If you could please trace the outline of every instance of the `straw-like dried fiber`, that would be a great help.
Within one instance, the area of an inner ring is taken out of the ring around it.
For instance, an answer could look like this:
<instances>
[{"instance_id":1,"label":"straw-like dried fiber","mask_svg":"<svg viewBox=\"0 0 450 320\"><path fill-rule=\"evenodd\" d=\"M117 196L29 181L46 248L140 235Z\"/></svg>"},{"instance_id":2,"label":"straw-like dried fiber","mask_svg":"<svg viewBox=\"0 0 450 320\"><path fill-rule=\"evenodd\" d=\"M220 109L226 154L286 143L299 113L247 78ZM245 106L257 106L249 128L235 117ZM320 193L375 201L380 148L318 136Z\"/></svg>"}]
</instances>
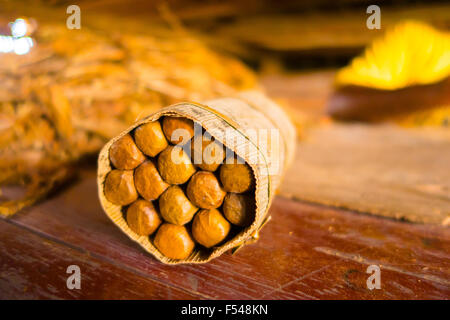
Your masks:
<instances>
[{"instance_id":1,"label":"straw-like dried fiber","mask_svg":"<svg viewBox=\"0 0 450 320\"><path fill-rule=\"evenodd\" d=\"M188 263L202 263L207 262L228 250L245 244L258 238L258 232L265 222L269 219L268 212L271 202L280 183L283 174L293 158L295 145L295 129L287 116L277 105L259 92L242 92L238 97L222 98L208 101L201 104L188 102L175 104L165 108L139 121L108 142L101 151L98 162L98 183L99 197L103 208L110 219L126 234L162 262L167 264ZM109 158L109 151L113 143L140 125L157 120L164 116L180 116L191 119L198 123L217 140L222 143L246 161L252 169L256 180L255 196L256 200L256 213L254 222L230 240L208 252L196 249L186 260L177 260L169 259L158 251L147 236L139 236L129 228L122 214L122 207L114 204L107 200L104 194L103 187L106 176L112 169ZM255 130L262 129L266 131L279 133L279 139L272 141L268 140L268 148L262 148L256 136L251 133ZM279 169L271 172L272 168L278 168Z\"/></svg>"}]
</instances>

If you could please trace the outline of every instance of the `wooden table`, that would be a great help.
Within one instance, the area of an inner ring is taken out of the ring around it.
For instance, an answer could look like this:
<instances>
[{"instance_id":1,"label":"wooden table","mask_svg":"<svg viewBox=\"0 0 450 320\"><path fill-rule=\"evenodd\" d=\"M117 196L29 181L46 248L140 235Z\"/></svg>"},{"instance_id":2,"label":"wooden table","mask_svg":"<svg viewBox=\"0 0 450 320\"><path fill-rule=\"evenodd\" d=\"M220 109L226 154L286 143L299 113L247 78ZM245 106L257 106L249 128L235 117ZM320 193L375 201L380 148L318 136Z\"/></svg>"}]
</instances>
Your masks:
<instances>
[{"instance_id":1,"label":"wooden table","mask_svg":"<svg viewBox=\"0 0 450 320\"><path fill-rule=\"evenodd\" d=\"M84 170L79 181L50 199L9 219L0 219L0 299L20 298L107 299L297 299L448 299L450 295L450 240L448 228L436 226L411 224L277 197L271 209L273 220L263 228L259 242L242 248L236 255L226 254L205 265L189 265L167 266L158 262L114 226L103 212L98 202L94 167ZM381 266L381 289L367 290L367 267L373 264ZM66 268L71 265L78 265L81 270L81 289L68 290Z\"/></svg>"}]
</instances>

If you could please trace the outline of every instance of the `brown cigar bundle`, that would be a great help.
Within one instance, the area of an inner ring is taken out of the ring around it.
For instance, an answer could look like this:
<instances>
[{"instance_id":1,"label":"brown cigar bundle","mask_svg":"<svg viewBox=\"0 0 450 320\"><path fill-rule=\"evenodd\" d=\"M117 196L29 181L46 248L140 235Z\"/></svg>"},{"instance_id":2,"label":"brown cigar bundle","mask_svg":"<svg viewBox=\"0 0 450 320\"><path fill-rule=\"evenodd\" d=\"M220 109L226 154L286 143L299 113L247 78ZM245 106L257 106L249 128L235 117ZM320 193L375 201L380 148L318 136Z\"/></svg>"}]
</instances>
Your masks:
<instances>
[{"instance_id":1,"label":"brown cigar bundle","mask_svg":"<svg viewBox=\"0 0 450 320\"><path fill-rule=\"evenodd\" d=\"M138 122L107 143L100 153L98 165L98 187L101 204L109 218L126 234L162 262L167 264L188 263L204 263L232 248L236 249L258 238L258 232L269 218L268 211L283 174L293 157L295 144L295 129L285 113L273 102L259 92L242 92L238 97L216 99L202 103L180 103L165 108Z\"/></svg>"}]
</instances>

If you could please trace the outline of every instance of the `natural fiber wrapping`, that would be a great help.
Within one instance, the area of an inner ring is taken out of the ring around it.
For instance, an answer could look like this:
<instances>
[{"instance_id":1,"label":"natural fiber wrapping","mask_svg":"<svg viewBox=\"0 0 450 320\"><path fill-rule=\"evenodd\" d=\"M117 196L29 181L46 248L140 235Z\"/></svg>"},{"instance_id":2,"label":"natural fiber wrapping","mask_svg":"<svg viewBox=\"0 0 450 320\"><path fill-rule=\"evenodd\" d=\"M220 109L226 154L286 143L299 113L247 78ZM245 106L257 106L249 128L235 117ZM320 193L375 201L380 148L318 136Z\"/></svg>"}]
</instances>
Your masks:
<instances>
[{"instance_id":1,"label":"natural fiber wrapping","mask_svg":"<svg viewBox=\"0 0 450 320\"><path fill-rule=\"evenodd\" d=\"M289 119L279 106L259 92L251 91L241 93L238 97L222 98L205 102L201 104L188 102L176 104L165 108L137 122L105 145L100 153L98 163L98 186L100 202L108 217L126 234L162 262L167 264L190 263L205 263L218 256L230 249L239 247L258 238L258 232L268 219L268 211L283 174L293 159L295 146L295 129ZM109 158L109 151L112 144L123 136L142 124L157 120L163 116L182 116L193 120L198 123L216 139L246 161L252 169L256 180L255 194L256 202L256 210L255 219L251 225L243 230L233 238L219 246L213 248L207 253L195 249L187 259L181 260L169 259L160 253L147 236L139 236L129 228L123 215L121 206L113 204L106 199L103 186L107 174L112 170ZM268 140L268 147L264 148L260 142L264 134L255 136L255 130L264 129L257 132L267 132Z\"/></svg>"}]
</instances>

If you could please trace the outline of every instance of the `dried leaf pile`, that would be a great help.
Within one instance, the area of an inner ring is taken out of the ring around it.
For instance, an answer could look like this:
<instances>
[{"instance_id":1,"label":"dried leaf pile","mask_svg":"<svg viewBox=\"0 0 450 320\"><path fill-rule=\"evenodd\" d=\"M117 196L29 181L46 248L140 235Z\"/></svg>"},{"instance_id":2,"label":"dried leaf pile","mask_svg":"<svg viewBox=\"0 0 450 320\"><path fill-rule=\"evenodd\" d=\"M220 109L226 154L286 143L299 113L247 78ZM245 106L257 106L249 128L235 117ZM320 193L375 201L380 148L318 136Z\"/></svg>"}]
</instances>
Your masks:
<instances>
[{"instance_id":1,"label":"dried leaf pile","mask_svg":"<svg viewBox=\"0 0 450 320\"><path fill-rule=\"evenodd\" d=\"M44 197L56 187L71 177L76 170L76 164L85 156L96 153L105 142L125 129L132 123L166 105L183 100L198 101L254 87L256 83L255 75L238 61L211 51L194 38L185 33L172 31L164 35L112 33L101 32L84 27L80 30L72 31L60 25L41 25L34 37L37 45L26 55L0 54L0 151L0 188L9 185L25 185L25 194L19 199L8 200L0 194L0 214L8 216Z\"/></svg>"}]
</instances>

